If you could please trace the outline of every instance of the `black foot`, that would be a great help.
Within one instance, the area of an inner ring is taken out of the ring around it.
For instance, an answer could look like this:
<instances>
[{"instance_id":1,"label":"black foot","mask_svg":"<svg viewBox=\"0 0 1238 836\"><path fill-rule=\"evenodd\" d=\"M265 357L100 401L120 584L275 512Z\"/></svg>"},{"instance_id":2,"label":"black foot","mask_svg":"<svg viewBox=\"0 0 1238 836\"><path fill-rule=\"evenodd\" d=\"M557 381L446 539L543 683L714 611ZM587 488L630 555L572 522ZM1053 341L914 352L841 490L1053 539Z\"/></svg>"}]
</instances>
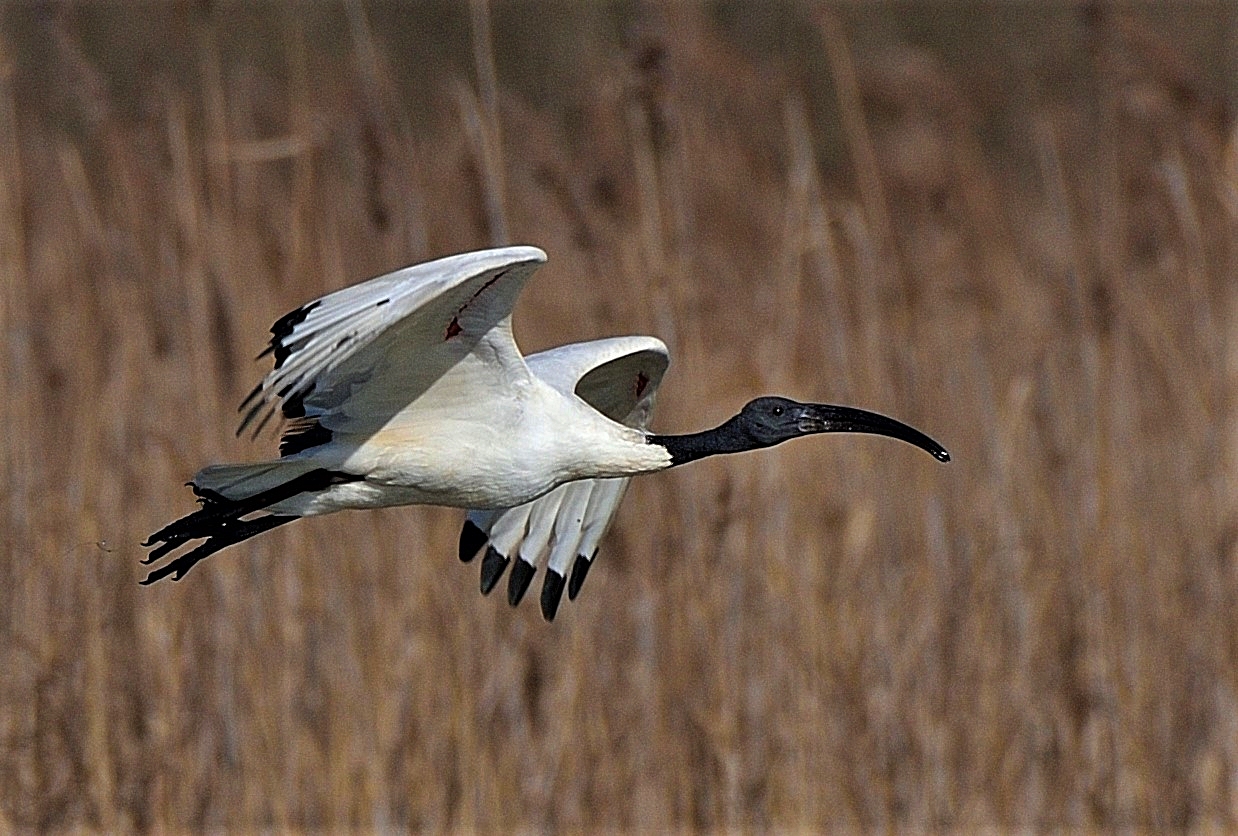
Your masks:
<instances>
[{"instance_id":1,"label":"black foot","mask_svg":"<svg viewBox=\"0 0 1238 836\"><path fill-rule=\"evenodd\" d=\"M150 585L170 575L174 581L178 581L184 577L197 562L224 548L279 526L300 518L292 515L277 515L271 514L251 520L238 520L221 525L220 529L202 544L165 565L150 572L146 578L139 583L143 585ZM168 550L170 544L165 543L153 554L158 555Z\"/></svg>"}]
</instances>

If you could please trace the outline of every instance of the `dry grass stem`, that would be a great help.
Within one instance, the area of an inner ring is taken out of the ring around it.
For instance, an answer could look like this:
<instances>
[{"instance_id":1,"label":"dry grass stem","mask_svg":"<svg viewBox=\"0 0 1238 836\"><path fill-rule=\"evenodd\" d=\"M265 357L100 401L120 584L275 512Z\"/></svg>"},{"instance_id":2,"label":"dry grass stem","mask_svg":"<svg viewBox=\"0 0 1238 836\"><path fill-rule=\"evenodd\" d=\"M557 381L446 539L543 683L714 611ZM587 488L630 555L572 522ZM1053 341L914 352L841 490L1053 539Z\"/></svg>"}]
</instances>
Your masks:
<instances>
[{"instance_id":1,"label":"dry grass stem","mask_svg":"<svg viewBox=\"0 0 1238 836\"><path fill-rule=\"evenodd\" d=\"M1077 830L1233 830L1238 827L1238 435L1234 434L1238 160L1231 79L1216 72L1236 19L1206 4L1178 10L931 8L746 3L529 6L473 0L467 5L230 6L6 8L0 43L0 423L0 830ZM674 352L654 426L670 432L714 425L758 392L861 405L903 417L941 438L955 456L948 468L889 440L833 436L636 480L583 593L548 626L529 602L517 610L477 594L476 570L454 559L459 512L421 507L300 521L210 559L181 583L139 589L141 540L192 504L181 483L206 462L268 456L273 439L234 439L234 407L263 369L250 361L278 315L323 292L428 257L504 242L541 244L552 256L516 310L516 334L527 349L617 333L656 333Z\"/></svg>"}]
</instances>

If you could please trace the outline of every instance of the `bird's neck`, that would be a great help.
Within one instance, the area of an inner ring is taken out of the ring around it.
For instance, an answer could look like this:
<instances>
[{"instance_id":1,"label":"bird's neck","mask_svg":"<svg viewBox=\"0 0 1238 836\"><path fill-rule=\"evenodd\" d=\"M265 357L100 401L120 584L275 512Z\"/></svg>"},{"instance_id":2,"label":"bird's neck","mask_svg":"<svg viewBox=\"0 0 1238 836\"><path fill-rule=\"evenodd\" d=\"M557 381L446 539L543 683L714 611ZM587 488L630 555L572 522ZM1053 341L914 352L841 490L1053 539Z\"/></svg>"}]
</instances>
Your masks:
<instances>
[{"instance_id":1,"label":"bird's neck","mask_svg":"<svg viewBox=\"0 0 1238 836\"><path fill-rule=\"evenodd\" d=\"M743 433L735 417L716 428L695 433L680 435L651 435L647 437L647 442L664 447L670 454L672 467L714 455L735 453L753 449L759 446L747 434Z\"/></svg>"}]
</instances>

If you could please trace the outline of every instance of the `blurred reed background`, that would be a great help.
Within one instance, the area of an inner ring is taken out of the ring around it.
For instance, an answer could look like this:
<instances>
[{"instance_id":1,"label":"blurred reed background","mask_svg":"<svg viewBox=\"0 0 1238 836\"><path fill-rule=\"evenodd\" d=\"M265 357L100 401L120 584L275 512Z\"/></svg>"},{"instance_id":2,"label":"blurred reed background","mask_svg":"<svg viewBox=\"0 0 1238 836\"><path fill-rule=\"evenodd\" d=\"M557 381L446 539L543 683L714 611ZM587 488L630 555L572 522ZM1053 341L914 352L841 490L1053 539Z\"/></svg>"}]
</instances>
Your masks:
<instances>
[{"instance_id":1,"label":"blurred reed background","mask_svg":"<svg viewBox=\"0 0 1238 836\"><path fill-rule=\"evenodd\" d=\"M477 3L9 6L0 11L0 252L4 447L0 491L0 829L551 829L1238 827L1238 571L1235 298L1238 146L1232 122L1238 13L1221 4L1087 4ZM538 243L552 256L515 311L524 349L618 333L659 334L674 356L654 426L672 432L714 425L757 392L860 405L905 418L944 441L956 458L948 467L891 440L827 437L636 480L584 593L547 626L531 602L516 610L477 595L477 568L455 560L459 511L410 508L301 521L212 558L181 583L139 589L142 538L193 506L184 482L202 463L269 456L275 440L234 440L234 407L266 367L252 362L273 319L312 296L411 262L498 242Z\"/></svg>"}]
</instances>

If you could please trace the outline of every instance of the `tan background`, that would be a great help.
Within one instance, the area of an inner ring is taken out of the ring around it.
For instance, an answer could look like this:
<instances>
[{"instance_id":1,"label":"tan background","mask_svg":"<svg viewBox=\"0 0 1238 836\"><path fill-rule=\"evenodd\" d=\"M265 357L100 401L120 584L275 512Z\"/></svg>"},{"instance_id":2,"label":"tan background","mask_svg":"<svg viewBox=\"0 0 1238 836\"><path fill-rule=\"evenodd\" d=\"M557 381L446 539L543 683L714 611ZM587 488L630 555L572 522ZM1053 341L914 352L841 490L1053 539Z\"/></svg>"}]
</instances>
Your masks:
<instances>
[{"instance_id":1,"label":"tan background","mask_svg":"<svg viewBox=\"0 0 1238 836\"><path fill-rule=\"evenodd\" d=\"M1234 430L1238 155L1233 126L1236 14L1219 3L1112 11L1104 4L950 4L820 7L793 3L297 5L9 6L0 11L0 421L7 439L0 455L0 828L693 828L1238 827L1238 585ZM235 406L266 367L251 362L275 317L320 293L417 260L501 241L539 244L552 256L516 309L516 333L526 350L614 333L656 333L674 353L654 427L679 432L716 424L757 393L854 404L898 415L940 438L956 457L948 467L890 439L824 437L637 480L581 596L547 626L531 600L516 610L477 595L477 568L455 560L459 511L413 508L302 521L211 558L183 582L139 589L141 539L193 505L184 481L205 462L270 455L275 439L234 440Z\"/></svg>"}]
</instances>

